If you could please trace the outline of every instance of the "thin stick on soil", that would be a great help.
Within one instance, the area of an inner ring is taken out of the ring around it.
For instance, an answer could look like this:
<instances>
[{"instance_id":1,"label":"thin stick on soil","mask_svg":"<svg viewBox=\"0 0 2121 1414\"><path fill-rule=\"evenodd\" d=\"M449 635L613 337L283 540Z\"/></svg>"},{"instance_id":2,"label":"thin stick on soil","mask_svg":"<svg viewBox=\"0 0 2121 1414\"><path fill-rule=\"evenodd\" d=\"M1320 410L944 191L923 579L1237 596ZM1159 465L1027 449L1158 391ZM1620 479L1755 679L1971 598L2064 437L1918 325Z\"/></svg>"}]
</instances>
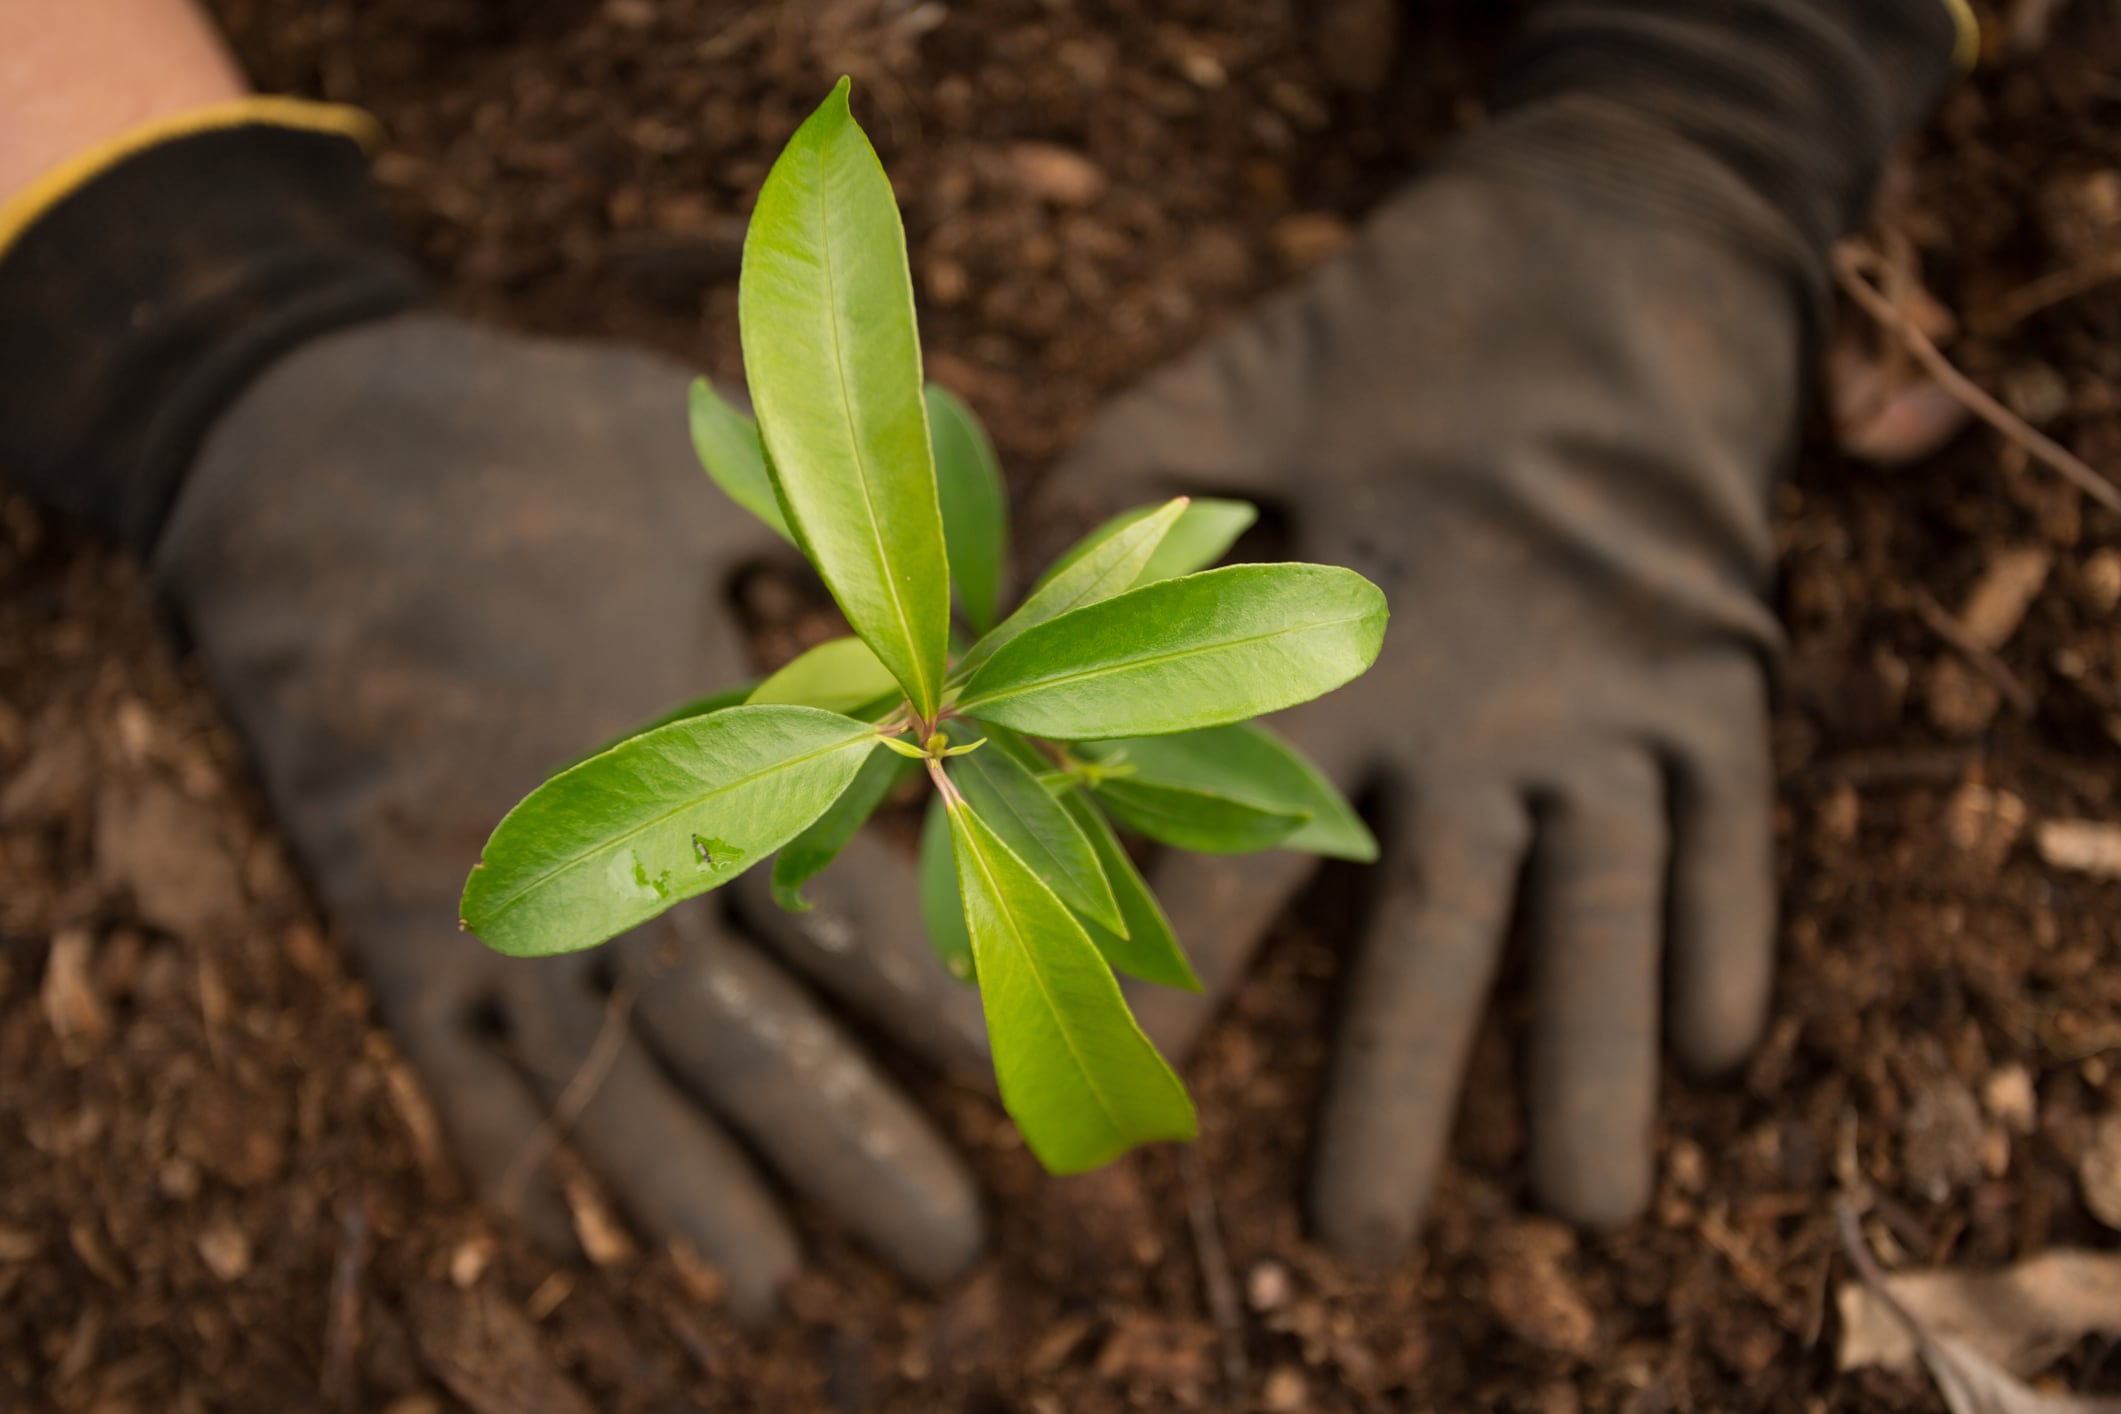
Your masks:
<instances>
[{"instance_id":1,"label":"thin stick on soil","mask_svg":"<svg viewBox=\"0 0 2121 1414\"><path fill-rule=\"evenodd\" d=\"M527 1187L532 1176L564 1138L597 1093L620 1051L635 995L632 979L621 977L609 995L599 1030L579 1067L566 1084L547 1117L511 1163L499 1189L508 1201L515 1202Z\"/></svg>"},{"instance_id":2,"label":"thin stick on soil","mask_svg":"<svg viewBox=\"0 0 2121 1414\"><path fill-rule=\"evenodd\" d=\"M1996 654L1970 636L1956 618L1947 611L1926 591L1916 588L1909 597L1912 607L1928 627L1993 683L2020 716L2030 718L2036 710L2036 702L2032 693Z\"/></svg>"},{"instance_id":3,"label":"thin stick on soil","mask_svg":"<svg viewBox=\"0 0 2121 1414\"><path fill-rule=\"evenodd\" d=\"M347 1204L341 1219L341 1242L332 1273L327 1321L326 1356L320 1376L320 1391L329 1406L349 1411L356 1407L355 1370L360 1343L362 1277L373 1249L365 1199Z\"/></svg>"},{"instance_id":4,"label":"thin stick on soil","mask_svg":"<svg viewBox=\"0 0 2121 1414\"><path fill-rule=\"evenodd\" d=\"M1839 285L1859 307L1902 340L1934 382L2007 439L2110 509L2121 511L2121 489L2075 455L2016 416L1957 369L1928 336L1868 280L1864 271L1875 263L1868 252L1848 241L1833 250L1833 267Z\"/></svg>"},{"instance_id":5,"label":"thin stick on soil","mask_svg":"<svg viewBox=\"0 0 2121 1414\"><path fill-rule=\"evenodd\" d=\"M1220 1335L1226 1396L1235 1405L1245 1401L1249 1387L1249 1368L1237 1290L1226 1253L1220 1239L1213 1196L1196 1145L1183 1146L1179 1155L1188 1197L1188 1217L1209 1308Z\"/></svg>"},{"instance_id":6,"label":"thin stick on soil","mask_svg":"<svg viewBox=\"0 0 2121 1414\"><path fill-rule=\"evenodd\" d=\"M1997 301L1983 327L1996 332L2006 332L2033 315L2091 292L2103 285L2121 279L2121 251L2113 251L2084 262L2038 277L2010 291Z\"/></svg>"}]
</instances>

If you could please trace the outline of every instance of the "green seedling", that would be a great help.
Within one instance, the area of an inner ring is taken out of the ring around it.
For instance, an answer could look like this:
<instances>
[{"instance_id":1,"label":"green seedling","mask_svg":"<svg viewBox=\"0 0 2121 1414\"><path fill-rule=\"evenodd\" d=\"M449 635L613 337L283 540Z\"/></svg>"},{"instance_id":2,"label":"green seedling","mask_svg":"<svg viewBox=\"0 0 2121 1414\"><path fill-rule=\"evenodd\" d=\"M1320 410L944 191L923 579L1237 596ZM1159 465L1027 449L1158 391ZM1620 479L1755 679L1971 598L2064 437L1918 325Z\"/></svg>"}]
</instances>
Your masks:
<instances>
[{"instance_id":1,"label":"green seedling","mask_svg":"<svg viewBox=\"0 0 2121 1414\"><path fill-rule=\"evenodd\" d=\"M1073 547L1005 614L1007 507L991 443L963 402L924 383L903 231L887 175L850 111L845 78L789 142L765 181L745 241L738 308L754 421L699 382L690 404L695 444L714 482L805 554L854 631L804 654L751 689L702 697L554 775L500 821L462 895L463 924L500 952L533 957L593 947L772 858L772 893L784 908L804 910L803 888L906 780L924 775L934 789L919 856L920 907L943 966L980 987L1001 1096L1033 1152L1054 1173L1088 1170L1143 1142L1193 1137L1197 1119L1184 1087L1135 1022L1114 975L1198 990L1193 969L1113 825L1179 848L1233 853L1279 846L1367 862L1377 847L1361 820L1314 766L1255 718L1319 696L1364 673L1380 650L1388 609L1378 588L1348 569L1302 564L1215 565L1255 515L1243 502L1177 499L1118 515Z\"/></svg>"}]
</instances>

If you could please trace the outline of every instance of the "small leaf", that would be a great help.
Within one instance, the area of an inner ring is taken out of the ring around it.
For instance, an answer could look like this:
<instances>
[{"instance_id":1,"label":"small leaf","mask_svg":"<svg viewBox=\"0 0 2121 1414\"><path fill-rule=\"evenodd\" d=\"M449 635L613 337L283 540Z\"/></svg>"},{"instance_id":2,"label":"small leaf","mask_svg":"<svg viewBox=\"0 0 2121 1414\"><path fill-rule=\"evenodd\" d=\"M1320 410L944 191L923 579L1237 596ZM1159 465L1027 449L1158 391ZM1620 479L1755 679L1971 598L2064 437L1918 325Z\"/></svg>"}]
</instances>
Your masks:
<instances>
[{"instance_id":1,"label":"small leaf","mask_svg":"<svg viewBox=\"0 0 2121 1414\"><path fill-rule=\"evenodd\" d=\"M711 479L732 499L793 545L794 541L775 496L754 422L720 395L705 378L694 379L688 396L690 428L695 452Z\"/></svg>"},{"instance_id":2,"label":"small leaf","mask_svg":"<svg viewBox=\"0 0 2121 1414\"><path fill-rule=\"evenodd\" d=\"M635 737L546 781L508 813L495 829L466 884L460 911L466 926L497 952L536 957L586 948L644 922L680 900L719 887L783 844L823 813L852 780L877 740L874 726L812 707L746 705L675 723Z\"/></svg>"},{"instance_id":3,"label":"small leaf","mask_svg":"<svg viewBox=\"0 0 2121 1414\"><path fill-rule=\"evenodd\" d=\"M898 756L915 761L925 761L929 759L928 754L923 748L899 737L887 736L881 738L879 744Z\"/></svg>"},{"instance_id":4,"label":"small leaf","mask_svg":"<svg viewBox=\"0 0 2121 1414\"><path fill-rule=\"evenodd\" d=\"M747 382L783 515L854 629L889 669L924 717L933 717L940 701L950 614L948 567L921 381L919 349L903 230L889 181L849 108L845 78L791 139L764 182L747 231L739 289L739 316Z\"/></svg>"},{"instance_id":5,"label":"small leaf","mask_svg":"<svg viewBox=\"0 0 2121 1414\"><path fill-rule=\"evenodd\" d=\"M1038 589L1001 624L977 642L961 661L959 675L969 675L1007 644L1034 627L1085 606L1101 602L1127 590L1185 508L1184 498L1178 498L1121 528Z\"/></svg>"},{"instance_id":6,"label":"small leaf","mask_svg":"<svg viewBox=\"0 0 2121 1414\"><path fill-rule=\"evenodd\" d=\"M1108 967L1082 927L1051 890L967 804L952 804L948 813L965 910L1002 1100L1035 1156L1055 1175L1080 1172L1108 1162L1136 1144L1165 1139L1191 1139L1198 1130L1194 1110L1182 1084L1137 1025Z\"/></svg>"},{"instance_id":7,"label":"small leaf","mask_svg":"<svg viewBox=\"0 0 2121 1414\"><path fill-rule=\"evenodd\" d=\"M1147 783L1137 778L1108 779L1096 787L1097 800L1123 824L1152 840L1197 852L1229 854L1256 852L1282 843L1311 819L1307 813L1274 811L1188 787Z\"/></svg>"},{"instance_id":8,"label":"small leaf","mask_svg":"<svg viewBox=\"0 0 2121 1414\"><path fill-rule=\"evenodd\" d=\"M741 684L714 694L687 702L612 738L566 762L561 769L578 764L634 737L663 726L745 704L758 684L753 682Z\"/></svg>"},{"instance_id":9,"label":"small leaf","mask_svg":"<svg viewBox=\"0 0 2121 1414\"><path fill-rule=\"evenodd\" d=\"M1285 848L1361 862L1373 862L1378 856L1377 842L1360 817L1318 769L1282 737L1258 723L1241 723L1188 733L1086 744L1080 753L1095 761L1118 756L1133 768L1130 785L1182 787L1268 811L1309 816L1308 821L1278 843Z\"/></svg>"},{"instance_id":10,"label":"small leaf","mask_svg":"<svg viewBox=\"0 0 2121 1414\"><path fill-rule=\"evenodd\" d=\"M975 975L973 949L959 889L948 812L941 794L934 794L925 818L919 847L918 888L920 911L932 946L949 974L963 981L972 981Z\"/></svg>"},{"instance_id":11,"label":"small leaf","mask_svg":"<svg viewBox=\"0 0 2121 1414\"><path fill-rule=\"evenodd\" d=\"M998 612L1008 535L1006 495L994 449L976 415L953 392L931 382L925 392L951 581L964 614L976 634L992 629Z\"/></svg>"},{"instance_id":12,"label":"small leaf","mask_svg":"<svg viewBox=\"0 0 2121 1414\"><path fill-rule=\"evenodd\" d=\"M1125 933L1127 927L1091 843L1065 809L1026 766L1008 752L997 750L952 760L947 775L965 799L1005 844L1050 886L1069 908L1116 932Z\"/></svg>"},{"instance_id":13,"label":"small leaf","mask_svg":"<svg viewBox=\"0 0 2121 1414\"><path fill-rule=\"evenodd\" d=\"M966 714L1060 741L1158 735L1239 721L1315 698L1358 676L1373 662L1381 646L1388 614L1382 592L1353 571L1315 564L1237 565L1147 585L1031 628L996 652L966 683L957 707Z\"/></svg>"},{"instance_id":14,"label":"small leaf","mask_svg":"<svg viewBox=\"0 0 2121 1414\"><path fill-rule=\"evenodd\" d=\"M751 705L803 705L852 714L898 692L897 680L860 638L845 636L827 641L808 650L761 682L748 699Z\"/></svg>"},{"instance_id":15,"label":"small leaf","mask_svg":"<svg viewBox=\"0 0 2121 1414\"><path fill-rule=\"evenodd\" d=\"M889 796L918 766L888 752L871 753L848 786L824 813L779 850L771 875L771 892L779 907L793 913L809 912L812 906L800 893L806 882L824 870Z\"/></svg>"},{"instance_id":16,"label":"small leaf","mask_svg":"<svg viewBox=\"0 0 2121 1414\"><path fill-rule=\"evenodd\" d=\"M1194 497L1130 587L1199 571L1214 565L1258 518L1257 507L1246 501L1209 497ZM1080 540L1051 564L1040 578L1039 587L1114 534L1159 509L1154 505L1133 508L1112 517Z\"/></svg>"},{"instance_id":17,"label":"small leaf","mask_svg":"<svg viewBox=\"0 0 2121 1414\"><path fill-rule=\"evenodd\" d=\"M1085 792L1070 788L1059 793L1058 800L1091 842L1128 927L1125 935L1114 933L1089 920L1083 920L1087 933L1111 967L1146 982L1199 992L1203 990L1160 905L1102 813Z\"/></svg>"}]
</instances>

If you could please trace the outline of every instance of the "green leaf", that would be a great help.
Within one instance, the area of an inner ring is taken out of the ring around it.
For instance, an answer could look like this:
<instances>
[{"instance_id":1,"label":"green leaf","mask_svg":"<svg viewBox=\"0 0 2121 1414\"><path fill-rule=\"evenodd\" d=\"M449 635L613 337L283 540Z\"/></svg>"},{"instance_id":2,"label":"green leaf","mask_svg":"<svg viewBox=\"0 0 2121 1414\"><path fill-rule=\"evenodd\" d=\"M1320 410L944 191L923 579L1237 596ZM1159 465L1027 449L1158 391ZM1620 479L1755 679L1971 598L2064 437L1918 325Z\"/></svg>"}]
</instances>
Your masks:
<instances>
[{"instance_id":1,"label":"green leaf","mask_svg":"<svg viewBox=\"0 0 2121 1414\"><path fill-rule=\"evenodd\" d=\"M814 708L746 705L675 723L638 736L547 781L512 809L495 829L469 878L460 904L463 923L492 948L511 955L538 956L587 948L644 922L680 900L719 887L783 844L818 817L846 789L877 740L874 726Z\"/></svg>"},{"instance_id":2,"label":"green leaf","mask_svg":"<svg viewBox=\"0 0 2121 1414\"><path fill-rule=\"evenodd\" d=\"M776 499L754 422L722 397L705 378L694 379L688 396L690 428L695 452L711 479L731 498L791 544L795 542Z\"/></svg>"},{"instance_id":3,"label":"green leaf","mask_svg":"<svg viewBox=\"0 0 2121 1414\"><path fill-rule=\"evenodd\" d=\"M1206 569L1222 557L1243 532L1257 520L1257 508L1247 501L1195 496L1129 588ZM1153 504L1120 512L1089 533L1051 564L1040 578L1040 586L1118 532L1158 510Z\"/></svg>"},{"instance_id":4,"label":"green leaf","mask_svg":"<svg viewBox=\"0 0 2121 1414\"><path fill-rule=\"evenodd\" d=\"M1237 565L1147 585L1034 627L995 653L966 683L957 707L964 713L1052 739L1071 740L1157 735L1240 721L1314 698L1358 676L1373 662L1381 646L1388 615L1382 591L1351 570L1312 564Z\"/></svg>"},{"instance_id":5,"label":"green leaf","mask_svg":"<svg viewBox=\"0 0 2121 1414\"><path fill-rule=\"evenodd\" d=\"M1152 840L1201 853L1236 854L1255 852L1279 844L1310 820L1307 813L1273 811L1187 787L1144 783L1133 777L1107 779L1095 786L1098 801L1123 824Z\"/></svg>"},{"instance_id":6,"label":"green leaf","mask_svg":"<svg viewBox=\"0 0 2121 1414\"><path fill-rule=\"evenodd\" d=\"M932 382L926 386L927 409L933 444L938 491L951 579L963 613L976 634L993 628L999 606L1008 534L1006 495L994 449L975 413L950 391Z\"/></svg>"},{"instance_id":7,"label":"green leaf","mask_svg":"<svg viewBox=\"0 0 2121 1414\"><path fill-rule=\"evenodd\" d=\"M845 78L791 139L764 183L747 231L739 290L739 316L747 379L775 487L785 517L854 630L887 666L924 717L933 717L940 701L949 621L949 577L921 379L920 356L903 231L888 178L849 109Z\"/></svg>"},{"instance_id":8,"label":"green leaf","mask_svg":"<svg viewBox=\"0 0 2121 1414\"><path fill-rule=\"evenodd\" d=\"M967 982L975 978L973 951L957 879L948 808L940 794L934 794L925 818L919 847L918 892L920 911L931 945L951 975Z\"/></svg>"},{"instance_id":9,"label":"green leaf","mask_svg":"<svg viewBox=\"0 0 2121 1414\"><path fill-rule=\"evenodd\" d=\"M1279 842L1281 847L1366 863L1378 858L1377 842L1358 814L1316 767L1280 736L1259 723L1242 723L1180 734L1088 744L1079 753L1093 760L1121 759L1134 768L1127 786L1177 786L1269 811L1308 816L1309 820Z\"/></svg>"},{"instance_id":10,"label":"green leaf","mask_svg":"<svg viewBox=\"0 0 2121 1414\"><path fill-rule=\"evenodd\" d=\"M1077 1173L1106 1163L1137 1144L1164 1139L1191 1139L1198 1130L1193 1107L1180 1081L1137 1025L1108 967L1082 927L1054 893L969 806L957 802L948 810L959 879L1002 1100L1036 1157L1053 1174Z\"/></svg>"},{"instance_id":11,"label":"green leaf","mask_svg":"<svg viewBox=\"0 0 2121 1414\"><path fill-rule=\"evenodd\" d=\"M885 697L897 696L898 682L863 640L848 635L817 644L762 681L747 700L753 705L783 704L812 706L851 714Z\"/></svg>"},{"instance_id":12,"label":"green leaf","mask_svg":"<svg viewBox=\"0 0 2121 1414\"><path fill-rule=\"evenodd\" d=\"M808 881L824 870L893 791L919 766L890 752L874 752L866 759L852 781L824 813L779 850L771 875L771 893L781 909L795 913L809 912L812 906L800 892Z\"/></svg>"},{"instance_id":13,"label":"green leaf","mask_svg":"<svg viewBox=\"0 0 2121 1414\"><path fill-rule=\"evenodd\" d=\"M1034 773L1008 751L994 749L950 760L947 775L968 803L1021 860L1043 879L1070 909L1122 934L1127 927L1089 839Z\"/></svg>"},{"instance_id":14,"label":"green leaf","mask_svg":"<svg viewBox=\"0 0 2121 1414\"><path fill-rule=\"evenodd\" d=\"M1086 793L1069 787L1057 795L1063 807L1090 840L1128 927L1125 935L1114 933L1087 919L1083 920L1087 933L1111 967L1144 981L1200 993L1203 989L1159 904L1108 822Z\"/></svg>"},{"instance_id":15,"label":"green leaf","mask_svg":"<svg viewBox=\"0 0 2121 1414\"><path fill-rule=\"evenodd\" d=\"M687 702L605 741L601 744L570 759L560 769L579 764L634 737L675 722L702 716L746 703L757 686L757 682L748 682Z\"/></svg>"},{"instance_id":16,"label":"green leaf","mask_svg":"<svg viewBox=\"0 0 2121 1414\"><path fill-rule=\"evenodd\" d=\"M1002 648L1027 631L1077 609L1109 599L1128 589L1184 509L1185 498L1176 498L1113 534L1036 590L1005 621L977 642L961 661L960 675L971 674Z\"/></svg>"}]
</instances>

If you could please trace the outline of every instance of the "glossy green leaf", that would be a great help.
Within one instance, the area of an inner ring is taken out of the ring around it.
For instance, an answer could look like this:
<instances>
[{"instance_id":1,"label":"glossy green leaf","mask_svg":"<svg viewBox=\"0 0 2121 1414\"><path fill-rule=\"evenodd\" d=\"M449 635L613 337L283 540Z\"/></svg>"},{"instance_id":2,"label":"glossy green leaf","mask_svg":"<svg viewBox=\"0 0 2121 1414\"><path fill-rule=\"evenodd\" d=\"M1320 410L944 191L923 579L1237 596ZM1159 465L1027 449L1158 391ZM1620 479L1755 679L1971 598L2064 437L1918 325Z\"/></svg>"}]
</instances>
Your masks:
<instances>
[{"instance_id":1,"label":"glossy green leaf","mask_svg":"<svg viewBox=\"0 0 2121 1414\"><path fill-rule=\"evenodd\" d=\"M863 640L849 635L827 641L809 649L761 682L747 700L754 705L784 704L812 706L850 714L899 692L896 680Z\"/></svg>"},{"instance_id":2,"label":"glossy green leaf","mask_svg":"<svg viewBox=\"0 0 2121 1414\"><path fill-rule=\"evenodd\" d=\"M562 768L578 764L634 737L675 722L702 716L746 703L757 686L757 682L747 682L683 704L607 740L601 744L572 758Z\"/></svg>"},{"instance_id":3,"label":"glossy green leaf","mask_svg":"<svg viewBox=\"0 0 2121 1414\"><path fill-rule=\"evenodd\" d=\"M754 421L729 403L705 378L694 379L689 395L689 420L694 450L710 478L737 503L791 543L795 542L777 502Z\"/></svg>"},{"instance_id":4,"label":"glossy green leaf","mask_svg":"<svg viewBox=\"0 0 2121 1414\"><path fill-rule=\"evenodd\" d=\"M932 795L924 821L919 849L918 872L918 897L922 917L931 945L951 975L967 982L975 976L972 946L958 884L948 809L941 795Z\"/></svg>"},{"instance_id":5,"label":"glossy green leaf","mask_svg":"<svg viewBox=\"0 0 2121 1414\"><path fill-rule=\"evenodd\" d=\"M1126 591L1185 509L1185 500L1179 497L1120 529L1037 589L1001 624L977 642L961 662L960 674L971 674L1006 645L1034 627Z\"/></svg>"},{"instance_id":6,"label":"glossy green leaf","mask_svg":"<svg viewBox=\"0 0 2121 1414\"><path fill-rule=\"evenodd\" d=\"M1122 935L1127 926L1089 839L1033 771L1009 752L994 748L950 760L946 773L965 799L1011 850L1045 881L1070 909Z\"/></svg>"},{"instance_id":7,"label":"glossy green leaf","mask_svg":"<svg viewBox=\"0 0 2121 1414\"><path fill-rule=\"evenodd\" d=\"M1104 780L1095 787L1098 802L1121 823L1152 840L1201 853L1238 854L1259 851L1280 843L1309 821L1306 813L1273 811L1187 787L1147 783L1130 777Z\"/></svg>"},{"instance_id":8,"label":"glossy green leaf","mask_svg":"<svg viewBox=\"0 0 2121 1414\"><path fill-rule=\"evenodd\" d=\"M1247 501L1195 496L1129 587L1196 572L1214 565L1258 518L1257 508ZM1073 545L1049 566L1039 580L1040 586L1121 530L1158 511L1158 505L1133 508L1113 516Z\"/></svg>"},{"instance_id":9,"label":"glossy green leaf","mask_svg":"<svg viewBox=\"0 0 2121 1414\"><path fill-rule=\"evenodd\" d=\"M921 381L920 358L903 232L889 181L848 106L848 82L844 79L794 135L765 180L747 232L738 294L747 382L782 511L852 627L886 665L924 716L933 716L940 699L949 622L948 567Z\"/></svg>"},{"instance_id":10,"label":"glossy green leaf","mask_svg":"<svg viewBox=\"0 0 2121 1414\"><path fill-rule=\"evenodd\" d=\"M493 949L514 955L536 956L582 949L624 932L685 898L719 887L783 844L820 816L852 780L877 740L874 726L815 708L746 705L679 722L637 736L552 778L520 802L496 827L468 880L460 906L463 923Z\"/></svg>"},{"instance_id":11,"label":"glossy green leaf","mask_svg":"<svg viewBox=\"0 0 2121 1414\"><path fill-rule=\"evenodd\" d=\"M1246 501L1197 496L1191 500L1186 512L1168 534L1136 580L1138 586L1197 572L1216 565L1258 517L1257 507Z\"/></svg>"},{"instance_id":12,"label":"glossy green leaf","mask_svg":"<svg viewBox=\"0 0 2121 1414\"><path fill-rule=\"evenodd\" d=\"M873 752L840 796L816 820L782 847L775 860L771 876L771 891L778 906L796 914L810 911L812 905L802 897L802 886L825 869L897 787L921 766L891 752Z\"/></svg>"},{"instance_id":13,"label":"glossy green leaf","mask_svg":"<svg viewBox=\"0 0 2121 1414\"><path fill-rule=\"evenodd\" d=\"M1109 965L1143 981L1198 992L1203 989L1157 900L1100 810L1085 792L1071 787L1060 791L1058 800L1091 842L1128 927L1125 935L1117 934L1083 918L1086 931Z\"/></svg>"},{"instance_id":14,"label":"glossy green leaf","mask_svg":"<svg viewBox=\"0 0 2121 1414\"><path fill-rule=\"evenodd\" d=\"M1006 494L995 453L980 420L954 393L932 382L926 388L927 409L933 444L937 482L951 580L962 611L976 634L993 628L999 608L1008 536Z\"/></svg>"},{"instance_id":15,"label":"glossy green leaf","mask_svg":"<svg viewBox=\"0 0 2121 1414\"><path fill-rule=\"evenodd\" d=\"M964 713L1052 739L1073 740L1158 735L1239 721L1315 698L1358 676L1375 660L1388 620L1384 597L1374 585L1347 569L1299 564L1233 566L1151 584L1037 625L996 652L965 684L958 706Z\"/></svg>"},{"instance_id":16,"label":"glossy green leaf","mask_svg":"<svg viewBox=\"0 0 2121 1414\"><path fill-rule=\"evenodd\" d=\"M1378 856L1377 842L1358 814L1316 767L1280 736L1259 723L1242 723L1191 732L1086 745L1080 753L1095 760L1118 759L1132 767L1127 786L1177 786L1269 811L1308 816L1308 821L1279 841L1281 847L1361 862L1373 862Z\"/></svg>"},{"instance_id":17,"label":"glossy green leaf","mask_svg":"<svg viewBox=\"0 0 2121 1414\"><path fill-rule=\"evenodd\" d=\"M948 810L959 879L1002 1100L1040 1163L1056 1175L1096 1168L1141 1142L1192 1138L1198 1129L1194 1110L1181 1082L1138 1027L1110 970L1082 926L1038 875L1011 851L971 807L956 803Z\"/></svg>"}]
</instances>

